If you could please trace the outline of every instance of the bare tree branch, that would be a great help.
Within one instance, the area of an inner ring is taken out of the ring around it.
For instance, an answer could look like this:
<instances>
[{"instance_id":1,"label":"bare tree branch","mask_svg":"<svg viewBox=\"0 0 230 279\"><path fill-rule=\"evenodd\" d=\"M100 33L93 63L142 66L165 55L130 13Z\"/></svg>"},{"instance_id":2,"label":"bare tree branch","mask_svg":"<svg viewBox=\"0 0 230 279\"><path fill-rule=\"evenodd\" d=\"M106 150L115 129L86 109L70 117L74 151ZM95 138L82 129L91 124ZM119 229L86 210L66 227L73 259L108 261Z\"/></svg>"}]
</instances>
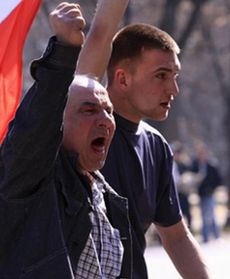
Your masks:
<instances>
[{"instance_id":1,"label":"bare tree branch","mask_svg":"<svg viewBox=\"0 0 230 279\"><path fill-rule=\"evenodd\" d=\"M181 49L184 49L188 39L193 31L199 18L202 11L202 8L205 3L208 0L199 1L195 0L191 1L193 2L194 8L186 25L182 34L178 40L179 45Z\"/></svg>"},{"instance_id":2,"label":"bare tree branch","mask_svg":"<svg viewBox=\"0 0 230 279\"><path fill-rule=\"evenodd\" d=\"M181 0L167 0L165 3L164 12L161 19L160 28L172 35L175 33L176 25L176 17L178 5L180 4Z\"/></svg>"}]
</instances>

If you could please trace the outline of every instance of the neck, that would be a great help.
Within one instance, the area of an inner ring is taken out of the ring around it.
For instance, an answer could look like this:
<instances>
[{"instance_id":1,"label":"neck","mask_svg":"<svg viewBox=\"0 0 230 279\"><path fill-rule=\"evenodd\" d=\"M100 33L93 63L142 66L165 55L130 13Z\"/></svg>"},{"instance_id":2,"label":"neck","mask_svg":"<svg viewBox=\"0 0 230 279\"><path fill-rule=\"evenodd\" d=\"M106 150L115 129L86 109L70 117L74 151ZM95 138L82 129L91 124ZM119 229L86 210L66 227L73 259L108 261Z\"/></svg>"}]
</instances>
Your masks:
<instances>
[{"instance_id":1,"label":"neck","mask_svg":"<svg viewBox=\"0 0 230 279\"><path fill-rule=\"evenodd\" d=\"M92 186L95 181L95 179L92 174L88 171L82 170L82 174L86 177L87 177L88 180L90 185Z\"/></svg>"},{"instance_id":2,"label":"neck","mask_svg":"<svg viewBox=\"0 0 230 279\"><path fill-rule=\"evenodd\" d=\"M114 112L124 118L134 123L139 124L141 120L142 120L140 115L136 112L134 111L132 107L128 106L125 99L123 99L115 98L111 97L111 100L113 104L114 108Z\"/></svg>"}]
</instances>

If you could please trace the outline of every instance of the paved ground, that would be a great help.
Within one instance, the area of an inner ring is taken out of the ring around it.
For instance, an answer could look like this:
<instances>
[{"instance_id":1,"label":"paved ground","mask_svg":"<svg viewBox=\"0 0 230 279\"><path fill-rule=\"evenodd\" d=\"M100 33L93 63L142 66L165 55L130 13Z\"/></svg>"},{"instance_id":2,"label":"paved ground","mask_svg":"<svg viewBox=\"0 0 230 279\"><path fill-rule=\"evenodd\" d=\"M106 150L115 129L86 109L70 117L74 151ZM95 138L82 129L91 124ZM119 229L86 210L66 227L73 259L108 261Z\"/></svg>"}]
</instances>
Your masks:
<instances>
[{"instance_id":1,"label":"paved ground","mask_svg":"<svg viewBox=\"0 0 230 279\"><path fill-rule=\"evenodd\" d=\"M230 279L230 233L227 235L226 233L221 239L217 240L213 240L206 244L201 244L201 247L207 260L213 275L213 279ZM148 267L149 279L181 279L163 248L159 246L153 246L148 248L145 255Z\"/></svg>"}]
</instances>

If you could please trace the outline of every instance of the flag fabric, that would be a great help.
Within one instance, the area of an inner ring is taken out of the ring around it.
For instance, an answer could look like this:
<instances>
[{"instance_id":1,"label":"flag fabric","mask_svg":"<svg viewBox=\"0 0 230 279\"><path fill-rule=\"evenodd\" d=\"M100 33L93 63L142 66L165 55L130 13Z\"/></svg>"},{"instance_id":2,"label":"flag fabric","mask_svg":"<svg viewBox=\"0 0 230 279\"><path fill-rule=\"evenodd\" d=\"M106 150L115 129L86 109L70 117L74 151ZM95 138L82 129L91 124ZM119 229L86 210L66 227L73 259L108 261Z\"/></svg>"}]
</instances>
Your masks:
<instances>
[{"instance_id":1,"label":"flag fabric","mask_svg":"<svg viewBox=\"0 0 230 279\"><path fill-rule=\"evenodd\" d=\"M20 101L22 90L22 60L24 43L29 29L38 10L41 2L41 0L0 0L0 145L8 129L7 126L14 116L15 112Z\"/></svg>"}]
</instances>

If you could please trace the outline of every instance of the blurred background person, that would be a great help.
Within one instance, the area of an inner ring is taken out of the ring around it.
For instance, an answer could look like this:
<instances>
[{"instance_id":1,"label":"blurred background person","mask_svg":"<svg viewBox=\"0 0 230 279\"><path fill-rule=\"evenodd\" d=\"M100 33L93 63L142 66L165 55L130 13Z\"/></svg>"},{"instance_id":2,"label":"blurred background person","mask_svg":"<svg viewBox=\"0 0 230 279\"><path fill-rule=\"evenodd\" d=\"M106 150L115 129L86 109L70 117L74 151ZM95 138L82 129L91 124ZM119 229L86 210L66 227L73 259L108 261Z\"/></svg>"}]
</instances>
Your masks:
<instances>
[{"instance_id":1,"label":"blurred background person","mask_svg":"<svg viewBox=\"0 0 230 279\"><path fill-rule=\"evenodd\" d=\"M216 202L214 194L216 188L222 184L222 179L217 161L212 158L209 151L203 142L197 142L195 145L195 157L193 161L193 171L200 174L202 178L198 185L197 192L199 196L200 200L200 205L202 221L202 230L201 230L203 242L207 242L210 240L210 236L213 235L216 239L220 237L220 228L217 222L215 214L215 208Z\"/></svg>"},{"instance_id":2,"label":"blurred background person","mask_svg":"<svg viewBox=\"0 0 230 279\"><path fill-rule=\"evenodd\" d=\"M191 173L192 165L192 161L188 153L185 149L184 145L179 141L174 141L171 145L172 150L174 154L173 173L173 174L178 192L178 195L182 212L187 222L188 226L192 231L192 222L191 205L189 199L190 194L194 191L194 176L192 172Z\"/></svg>"}]
</instances>

